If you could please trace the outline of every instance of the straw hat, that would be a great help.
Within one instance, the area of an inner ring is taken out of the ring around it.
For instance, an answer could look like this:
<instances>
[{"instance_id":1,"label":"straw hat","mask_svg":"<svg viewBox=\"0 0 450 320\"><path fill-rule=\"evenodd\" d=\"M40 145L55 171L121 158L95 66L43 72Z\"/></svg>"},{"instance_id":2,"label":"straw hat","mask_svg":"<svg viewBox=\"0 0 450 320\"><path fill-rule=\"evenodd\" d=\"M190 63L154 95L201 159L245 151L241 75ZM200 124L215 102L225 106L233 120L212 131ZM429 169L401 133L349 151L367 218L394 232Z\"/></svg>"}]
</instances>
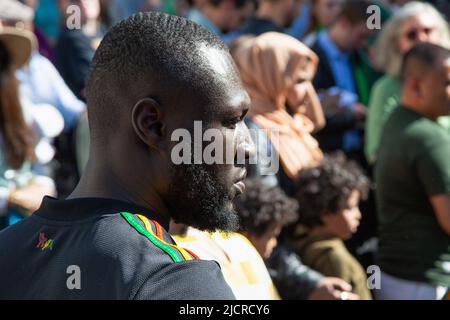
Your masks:
<instances>
[{"instance_id":1,"label":"straw hat","mask_svg":"<svg viewBox=\"0 0 450 320\"><path fill-rule=\"evenodd\" d=\"M14 69L18 69L28 62L32 52L36 46L37 41L33 33L26 30L16 28L8 27L4 27L0 26L0 40L9 52L11 56L12 62L12 66Z\"/></svg>"}]
</instances>

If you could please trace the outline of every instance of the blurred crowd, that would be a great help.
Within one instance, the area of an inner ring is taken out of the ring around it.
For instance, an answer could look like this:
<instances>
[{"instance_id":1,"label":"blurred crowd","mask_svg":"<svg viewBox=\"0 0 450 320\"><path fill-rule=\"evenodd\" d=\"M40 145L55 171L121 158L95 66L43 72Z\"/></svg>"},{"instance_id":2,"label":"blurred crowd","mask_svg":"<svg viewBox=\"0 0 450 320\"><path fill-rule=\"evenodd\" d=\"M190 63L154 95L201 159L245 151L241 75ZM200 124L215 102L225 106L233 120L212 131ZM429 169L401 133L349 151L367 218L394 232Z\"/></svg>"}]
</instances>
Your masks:
<instances>
[{"instance_id":1,"label":"blurred crowd","mask_svg":"<svg viewBox=\"0 0 450 320\"><path fill-rule=\"evenodd\" d=\"M89 125L84 95L85 79L97 47L110 27L138 11L158 10L188 18L215 33L228 45L252 104L246 122L248 128L259 129L258 153L280 158L280 169L275 175L267 174L261 164L250 165L246 191L236 202L243 228L235 234L207 233L175 223L171 231L176 241L203 259L217 260L236 297L246 299L443 299L450 285L450 103L450 2L446 0L423 1L393 0L40 0L0 0L0 230L15 223L38 209L44 194L64 198L74 188L89 157ZM280 130L278 140L263 132L274 129ZM367 11L372 4L377 10Z\"/></svg>"}]
</instances>

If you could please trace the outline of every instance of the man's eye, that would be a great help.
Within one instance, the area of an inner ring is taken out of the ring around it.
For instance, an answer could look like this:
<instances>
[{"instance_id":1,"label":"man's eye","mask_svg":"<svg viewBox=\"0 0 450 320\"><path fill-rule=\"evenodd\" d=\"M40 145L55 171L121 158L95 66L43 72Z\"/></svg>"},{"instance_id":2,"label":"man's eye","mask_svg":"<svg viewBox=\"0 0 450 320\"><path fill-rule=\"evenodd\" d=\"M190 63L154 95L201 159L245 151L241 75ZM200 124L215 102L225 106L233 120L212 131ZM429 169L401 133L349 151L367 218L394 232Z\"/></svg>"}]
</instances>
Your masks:
<instances>
[{"instance_id":1,"label":"man's eye","mask_svg":"<svg viewBox=\"0 0 450 320\"><path fill-rule=\"evenodd\" d=\"M235 117L237 118L230 119L225 122L224 126L231 129L235 129L237 124L243 119L240 117Z\"/></svg>"}]
</instances>

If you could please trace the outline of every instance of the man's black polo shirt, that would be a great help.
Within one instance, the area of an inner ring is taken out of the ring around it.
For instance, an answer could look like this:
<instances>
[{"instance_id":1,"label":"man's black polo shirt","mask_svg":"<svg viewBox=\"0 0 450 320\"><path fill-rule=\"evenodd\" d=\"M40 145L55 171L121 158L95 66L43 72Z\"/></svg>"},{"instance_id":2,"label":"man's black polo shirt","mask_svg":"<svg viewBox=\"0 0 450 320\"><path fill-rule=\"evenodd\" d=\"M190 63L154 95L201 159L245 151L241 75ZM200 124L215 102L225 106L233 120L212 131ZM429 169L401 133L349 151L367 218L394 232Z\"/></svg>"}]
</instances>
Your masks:
<instances>
[{"instance_id":1,"label":"man's black polo shirt","mask_svg":"<svg viewBox=\"0 0 450 320\"><path fill-rule=\"evenodd\" d=\"M20 222L0 232L0 299L234 299L232 292L224 280L217 262L196 260L195 255L174 247L175 243L167 232L169 221L155 213L139 206L117 200L96 198L83 198L67 200L61 200L45 197L41 206L34 214Z\"/></svg>"}]
</instances>

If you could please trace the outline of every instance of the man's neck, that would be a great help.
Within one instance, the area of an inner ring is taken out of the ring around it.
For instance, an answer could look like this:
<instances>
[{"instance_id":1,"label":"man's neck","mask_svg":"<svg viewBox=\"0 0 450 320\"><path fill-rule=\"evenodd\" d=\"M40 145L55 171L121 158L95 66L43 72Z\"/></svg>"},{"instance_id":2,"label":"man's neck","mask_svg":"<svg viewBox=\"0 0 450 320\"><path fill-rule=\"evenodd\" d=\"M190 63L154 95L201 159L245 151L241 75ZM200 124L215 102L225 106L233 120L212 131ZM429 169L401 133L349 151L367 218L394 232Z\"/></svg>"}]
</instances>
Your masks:
<instances>
[{"instance_id":1,"label":"man's neck","mask_svg":"<svg viewBox=\"0 0 450 320\"><path fill-rule=\"evenodd\" d=\"M316 226L309 231L309 236L314 237L331 237L333 236L326 227L322 226Z\"/></svg>"},{"instance_id":2,"label":"man's neck","mask_svg":"<svg viewBox=\"0 0 450 320\"><path fill-rule=\"evenodd\" d=\"M342 45L340 40L341 38L341 32L338 28L334 27L332 27L328 30L328 34L330 39L336 46L341 52L348 52L349 50Z\"/></svg>"},{"instance_id":3,"label":"man's neck","mask_svg":"<svg viewBox=\"0 0 450 320\"><path fill-rule=\"evenodd\" d=\"M171 215L161 198L153 188L135 185L119 177L106 165L92 165L92 163L100 163L89 160L87 166L78 184L74 190L66 199L95 197L96 198L108 198L132 203L152 210L169 219ZM139 190L145 190L145 193L138 191Z\"/></svg>"},{"instance_id":4,"label":"man's neck","mask_svg":"<svg viewBox=\"0 0 450 320\"><path fill-rule=\"evenodd\" d=\"M426 112L422 107L417 105L415 99L409 99L407 96L403 95L401 99L401 106L405 108L409 109L420 115L433 121L437 121L437 117Z\"/></svg>"}]
</instances>

